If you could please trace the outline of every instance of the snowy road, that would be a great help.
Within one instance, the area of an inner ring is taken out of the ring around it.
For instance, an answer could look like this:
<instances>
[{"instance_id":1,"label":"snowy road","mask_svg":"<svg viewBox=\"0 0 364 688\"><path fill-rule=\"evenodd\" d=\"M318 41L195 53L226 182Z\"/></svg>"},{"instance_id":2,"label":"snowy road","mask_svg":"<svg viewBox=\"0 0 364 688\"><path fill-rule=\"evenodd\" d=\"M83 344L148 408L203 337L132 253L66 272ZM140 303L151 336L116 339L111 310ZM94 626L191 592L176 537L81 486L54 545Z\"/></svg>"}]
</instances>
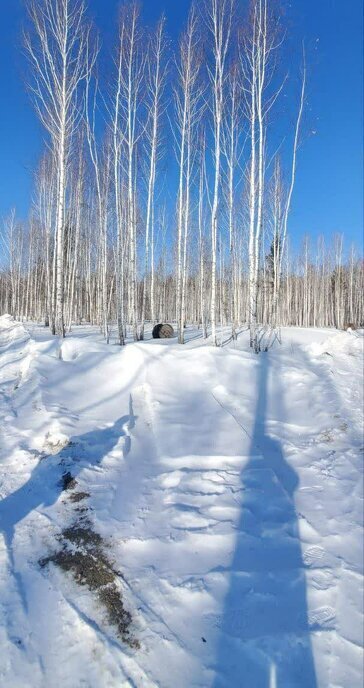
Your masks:
<instances>
[{"instance_id":1,"label":"snowy road","mask_svg":"<svg viewBox=\"0 0 364 688\"><path fill-rule=\"evenodd\" d=\"M0 685L6 688L108 688L121 686L175 688L359 688L362 684L362 451L362 336L331 331L283 328L282 344L259 356L250 353L244 333L236 344L217 349L202 344L191 330L189 344L145 342L120 348L106 345L92 328L78 328L62 343L32 325L29 337L23 327L4 317L0 319L0 560ZM42 568L38 563L59 548L65 530L87 521L103 540L103 547L117 574L117 586L132 617L130 631L140 647L123 642L94 591L52 563ZM62 476L67 470L78 483L74 490L62 490ZM71 495L84 494L78 503Z\"/></svg>"}]
</instances>

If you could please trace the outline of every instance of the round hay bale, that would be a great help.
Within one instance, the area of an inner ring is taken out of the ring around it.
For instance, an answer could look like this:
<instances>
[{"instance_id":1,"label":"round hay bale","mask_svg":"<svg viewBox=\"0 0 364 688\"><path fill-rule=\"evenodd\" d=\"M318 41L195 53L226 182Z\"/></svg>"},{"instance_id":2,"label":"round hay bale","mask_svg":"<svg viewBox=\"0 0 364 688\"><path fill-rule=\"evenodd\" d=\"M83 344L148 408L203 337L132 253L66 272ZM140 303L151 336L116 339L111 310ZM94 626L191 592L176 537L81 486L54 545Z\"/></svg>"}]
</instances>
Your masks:
<instances>
[{"instance_id":1,"label":"round hay bale","mask_svg":"<svg viewBox=\"0 0 364 688\"><path fill-rule=\"evenodd\" d=\"M174 337L174 332L173 327L169 324L163 324L160 330L159 334L159 338L170 338Z\"/></svg>"},{"instance_id":2,"label":"round hay bale","mask_svg":"<svg viewBox=\"0 0 364 688\"><path fill-rule=\"evenodd\" d=\"M156 339L160 338L159 337L159 333L162 326L162 324L158 324L154 326L152 332L152 337Z\"/></svg>"},{"instance_id":3,"label":"round hay bale","mask_svg":"<svg viewBox=\"0 0 364 688\"><path fill-rule=\"evenodd\" d=\"M152 337L157 339L160 338L170 338L174 337L174 332L173 327L169 324L165 324L161 323L154 326L152 333Z\"/></svg>"}]
</instances>

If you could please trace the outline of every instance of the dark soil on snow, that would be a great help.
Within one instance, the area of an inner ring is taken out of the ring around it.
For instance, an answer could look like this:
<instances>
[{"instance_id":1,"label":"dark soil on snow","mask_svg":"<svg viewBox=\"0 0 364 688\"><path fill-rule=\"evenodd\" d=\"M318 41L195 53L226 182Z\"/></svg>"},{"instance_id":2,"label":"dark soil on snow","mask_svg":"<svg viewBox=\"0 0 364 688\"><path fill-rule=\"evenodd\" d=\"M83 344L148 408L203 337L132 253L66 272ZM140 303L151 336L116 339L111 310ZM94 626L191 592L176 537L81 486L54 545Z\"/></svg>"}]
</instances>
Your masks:
<instances>
[{"instance_id":1,"label":"dark soil on snow","mask_svg":"<svg viewBox=\"0 0 364 688\"><path fill-rule=\"evenodd\" d=\"M74 492L70 494L69 498L73 503L77 503L83 500L84 500L90 496L89 493L85 492Z\"/></svg>"},{"instance_id":2,"label":"dark soil on snow","mask_svg":"<svg viewBox=\"0 0 364 688\"><path fill-rule=\"evenodd\" d=\"M94 531L90 519L84 517L82 521L77 522L63 530L59 538L61 549L48 557L39 561L42 568L51 563L55 564L65 572L72 575L77 584L85 586L96 595L99 602L107 613L108 622L115 627L120 638L132 648L139 648L139 642L132 637L130 630L132 619L130 612L125 609L119 581L119 576L104 551L105 543L100 535ZM86 497L88 493L75 493L74 497L82 494L82 499ZM81 501L80 497L72 501Z\"/></svg>"},{"instance_id":3,"label":"dark soil on snow","mask_svg":"<svg viewBox=\"0 0 364 688\"><path fill-rule=\"evenodd\" d=\"M61 483L62 491L74 489L77 485L77 481L76 480L69 471L64 473L61 479Z\"/></svg>"}]
</instances>

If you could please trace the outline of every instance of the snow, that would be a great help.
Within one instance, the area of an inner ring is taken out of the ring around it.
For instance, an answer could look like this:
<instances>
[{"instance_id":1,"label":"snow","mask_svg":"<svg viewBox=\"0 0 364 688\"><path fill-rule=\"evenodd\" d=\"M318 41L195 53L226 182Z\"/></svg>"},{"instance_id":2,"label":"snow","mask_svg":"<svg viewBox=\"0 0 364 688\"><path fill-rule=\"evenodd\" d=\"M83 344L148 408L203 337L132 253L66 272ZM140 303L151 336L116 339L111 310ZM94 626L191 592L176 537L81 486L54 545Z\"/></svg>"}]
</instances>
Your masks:
<instances>
[{"instance_id":1,"label":"snow","mask_svg":"<svg viewBox=\"0 0 364 688\"><path fill-rule=\"evenodd\" d=\"M229 341L228 328L220 333L225 345L216 349L205 343L194 328L187 328L185 347L171 341L148 340L121 348L105 344L95 328L79 326L62 342L37 325L16 323L9 315L0 317L0 685L5 688L82 688L126 687L353 688L361 688L363 655L362 438L363 333L283 327L278 340L264 334L269 351L258 356L249 351L247 332L240 333L237 343ZM102 536L107 554L118 574L124 602L133 617L131 630L141 647L131 649L121 640L95 595L54 564L43 567L38 563L58 549L61 530L83 518L80 507L60 485L65 470L77 479L77 490L89 494L84 503L94 531Z\"/></svg>"}]
</instances>

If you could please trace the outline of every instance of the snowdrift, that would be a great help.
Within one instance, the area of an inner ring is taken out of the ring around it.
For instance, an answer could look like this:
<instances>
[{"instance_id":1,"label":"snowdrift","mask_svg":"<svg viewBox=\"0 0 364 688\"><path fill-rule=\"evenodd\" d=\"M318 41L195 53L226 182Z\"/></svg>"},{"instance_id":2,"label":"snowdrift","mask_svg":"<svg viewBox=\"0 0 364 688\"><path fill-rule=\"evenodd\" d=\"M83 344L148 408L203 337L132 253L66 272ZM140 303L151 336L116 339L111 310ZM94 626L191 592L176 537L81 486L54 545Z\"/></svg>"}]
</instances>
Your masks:
<instances>
[{"instance_id":1,"label":"snowdrift","mask_svg":"<svg viewBox=\"0 0 364 688\"><path fill-rule=\"evenodd\" d=\"M314 343L310 345L308 350L312 353L316 355L328 354L332 356L347 355L357 357L363 356L364 342L362 331L355 331L351 332L340 332L326 339L320 343Z\"/></svg>"},{"instance_id":2,"label":"snowdrift","mask_svg":"<svg viewBox=\"0 0 364 688\"><path fill-rule=\"evenodd\" d=\"M8 315L0 317L0 684L6 688L79 688L128 688L233 688L362 688L363 579L362 574L362 339L355 334L282 327L282 343L258 356L249 351L248 334L226 347L212 348L191 331L188 345L147 341L122 347L105 344L95 328L77 327L65 341L50 337L45 329L29 325L31 335Z\"/></svg>"},{"instance_id":3,"label":"snowdrift","mask_svg":"<svg viewBox=\"0 0 364 688\"><path fill-rule=\"evenodd\" d=\"M29 334L24 327L23 324L17 321L9 314L0 315L0 351L14 345L23 343L29 340Z\"/></svg>"}]
</instances>

